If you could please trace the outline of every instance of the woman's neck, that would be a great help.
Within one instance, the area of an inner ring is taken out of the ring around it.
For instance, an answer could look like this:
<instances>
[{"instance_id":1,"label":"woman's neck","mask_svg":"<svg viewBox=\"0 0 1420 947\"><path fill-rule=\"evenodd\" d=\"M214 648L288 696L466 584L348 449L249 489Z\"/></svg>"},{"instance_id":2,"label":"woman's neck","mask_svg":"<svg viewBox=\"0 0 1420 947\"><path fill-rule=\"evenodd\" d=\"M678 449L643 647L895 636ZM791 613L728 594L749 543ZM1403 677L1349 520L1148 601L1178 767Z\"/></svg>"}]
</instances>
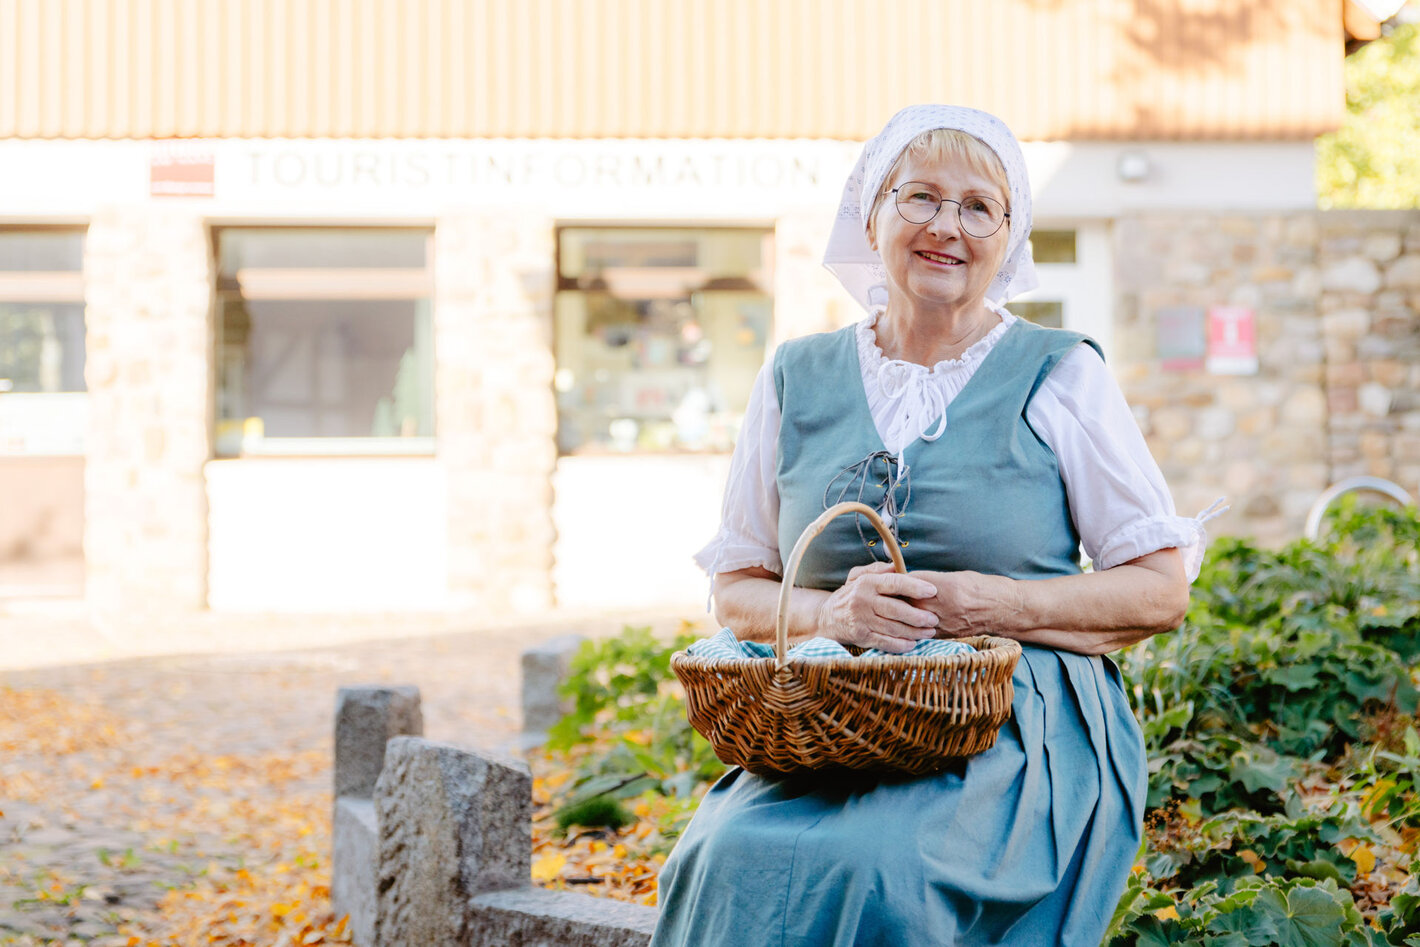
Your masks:
<instances>
[{"instance_id":1,"label":"woman's neck","mask_svg":"<svg viewBox=\"0 0 1420 947\"><path fill-rule=\"evenodd\" d=\"M890 302L886 310L878 318L874 327L877 343L886 358L930 366L946 360L959 359L967 349L985 336L1002 321L1000 317L983 303L971 309L938 311L926 313L909 306L895 306Z\"/></svg>"}]
</instances>

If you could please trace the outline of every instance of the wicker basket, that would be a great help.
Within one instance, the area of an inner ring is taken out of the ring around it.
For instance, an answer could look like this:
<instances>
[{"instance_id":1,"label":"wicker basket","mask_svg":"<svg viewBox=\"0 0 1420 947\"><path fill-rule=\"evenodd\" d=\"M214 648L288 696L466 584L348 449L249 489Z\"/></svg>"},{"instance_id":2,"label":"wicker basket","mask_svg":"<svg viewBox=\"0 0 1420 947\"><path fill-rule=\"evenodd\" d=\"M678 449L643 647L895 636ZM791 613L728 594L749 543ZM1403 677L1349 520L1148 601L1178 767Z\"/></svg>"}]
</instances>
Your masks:
<instances>
[{"instance_id":1,"label":"wicker basket","mask_svg":"<svg viewBox=\"0 0 1420 947\"><path fill-rule=\"evenodd\" d=\"M688 720L711 744L720 760L764 776L836 768L919 775L941 772L955 760L990 748L1011 712L1013 671L1022 651L1017 641L991 636L963 638L976 652L934 657L880 656L786 662L788 599L805 549L834 517L850 512L864 514L883 538L898 573L907 571L897 544L871 507L851 501L832 507L810 524L796 543L786 567L777 614L776 657L723 660L695 657L684 651L673 654L670 665L686 690Z\"/></svg>"}]
</instances>

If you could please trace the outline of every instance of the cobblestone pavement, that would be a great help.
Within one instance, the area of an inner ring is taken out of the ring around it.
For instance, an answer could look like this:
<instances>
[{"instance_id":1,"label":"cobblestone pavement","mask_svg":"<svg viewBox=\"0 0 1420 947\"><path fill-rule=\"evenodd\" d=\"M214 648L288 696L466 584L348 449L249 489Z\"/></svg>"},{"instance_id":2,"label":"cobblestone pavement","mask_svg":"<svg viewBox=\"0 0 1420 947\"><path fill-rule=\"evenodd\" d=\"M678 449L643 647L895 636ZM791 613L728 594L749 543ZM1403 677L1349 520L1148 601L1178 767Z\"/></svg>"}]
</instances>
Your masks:
<instances>
[{"instance_id":1,"label":"cobblestone pavement","mask_svg":"<svg viewBox=\"0 0 1420 947\"><path fill-rule=\"evenodd\" d=\"M415 684L421 690L426 734L430 739L512 752L520 726L520 651L555 635L576 631L594 636L614 632L623 622L602 619L574 627L556 623L374 641L280 652L159 657L0 672L0 945L51 944L126 945L118 926L156 907L168 888L183 887L212 863L238 866L257 854L244 848L251 840L222 836L223 817L236 807L247 813L277 805L283 797L330 800L333 711L338 686L371 683ZM676 620L663 616L657 627L672 628Z\"/></svg>"}]
</instances>

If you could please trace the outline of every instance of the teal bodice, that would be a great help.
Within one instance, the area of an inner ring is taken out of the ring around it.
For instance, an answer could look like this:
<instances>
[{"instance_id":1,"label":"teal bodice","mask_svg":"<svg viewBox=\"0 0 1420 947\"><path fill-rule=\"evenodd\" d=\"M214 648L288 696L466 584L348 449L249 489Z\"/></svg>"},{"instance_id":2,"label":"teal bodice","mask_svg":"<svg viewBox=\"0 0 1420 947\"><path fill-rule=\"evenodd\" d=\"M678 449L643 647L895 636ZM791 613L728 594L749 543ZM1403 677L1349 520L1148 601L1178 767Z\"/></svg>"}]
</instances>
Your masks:
<instances>
[{"instance_id":1,"label":"teal bodice","mask_svg":"<svg viewBox=\"0 0 1420 947\"><path fill-rule=\"evenodd\" d=\"M1095 344L1079 333L1043 328L1020 319L1008 329L947 408L945 433L934 441L918 440L903 451L909 474L897 490L897 537L909 570L975 571L1024 579L1079 573L1078 540L1055 455L1030 426L1025 410L1051 370L1076 344ZM839 331L789 341L775 355L774 378L781 416L776 477L780 503L778 530L782 562L808 524L838 499L858 499L880 510L893 475L862 388L854 326ZM872 529L847 515L837 519L809 546L794 584L823 590L840 587L853 566L887 557Z\"/></svg>"}]
</instances>

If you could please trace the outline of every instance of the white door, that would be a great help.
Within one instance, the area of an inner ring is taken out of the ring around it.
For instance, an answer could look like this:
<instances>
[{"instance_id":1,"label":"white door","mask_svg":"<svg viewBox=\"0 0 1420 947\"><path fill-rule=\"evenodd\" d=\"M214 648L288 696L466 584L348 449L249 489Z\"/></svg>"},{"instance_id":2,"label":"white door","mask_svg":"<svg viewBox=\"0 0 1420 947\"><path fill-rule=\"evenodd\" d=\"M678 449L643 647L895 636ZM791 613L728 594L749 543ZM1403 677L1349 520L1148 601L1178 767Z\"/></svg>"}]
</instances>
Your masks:
<instances>
[{"instance_id":1,"label":"white door","mask_svg":"<svg viewBox=\"0 0 1420 947\"><path fill-rule=\"evenodd\" d=\"M1077 222L1036 224L1032 241L1040 284L1038 288L1017 298L1009 307L1016 314L1045 325L1062 327L1087 334L1100 345L1112 365L1113 305L1113 279L1109 221Z\"/></svg>"}]
</instances>

